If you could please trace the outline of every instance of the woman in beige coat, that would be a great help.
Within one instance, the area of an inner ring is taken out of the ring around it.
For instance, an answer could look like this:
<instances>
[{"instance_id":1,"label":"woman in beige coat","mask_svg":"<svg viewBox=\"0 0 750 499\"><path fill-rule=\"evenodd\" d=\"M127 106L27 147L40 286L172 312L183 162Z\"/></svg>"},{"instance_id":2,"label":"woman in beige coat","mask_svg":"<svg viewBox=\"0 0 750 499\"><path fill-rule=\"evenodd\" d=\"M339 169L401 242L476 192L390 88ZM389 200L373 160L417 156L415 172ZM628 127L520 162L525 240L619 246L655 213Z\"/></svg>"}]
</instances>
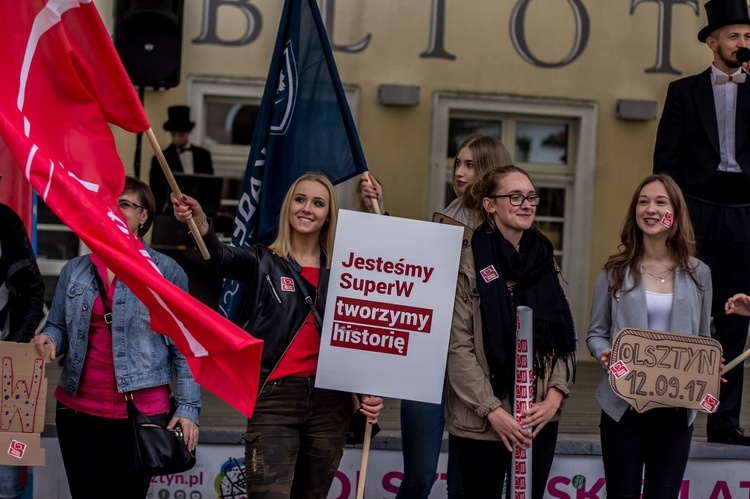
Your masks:
<instances>
[{"instance_id":1,"label":"woman in beige coat","mask_svg":"<svg viewBox=\"0 0 750 499\"><path fill-rule=\"evenodd\" d=\"M450 445L457 449L463 477L465 496L473 498L501 498L504 480L509 473L513 445L533 446L532 471L532 498L542 498L554 454L562 400L568 395L575 368L576 334L568 303L559 282L551 242L532 226L539 198L527 173L514 165L490 170L472 188L472 193L482 200L484 223L475 230L470 245L462 249L448 358L448 382L446 400L446 427L451 436ZM534 405L520 416L511 411L514 381L516 308L521 305L530 306L534 312L534 372L537 380Z\"/></svg>"}]
</instances>

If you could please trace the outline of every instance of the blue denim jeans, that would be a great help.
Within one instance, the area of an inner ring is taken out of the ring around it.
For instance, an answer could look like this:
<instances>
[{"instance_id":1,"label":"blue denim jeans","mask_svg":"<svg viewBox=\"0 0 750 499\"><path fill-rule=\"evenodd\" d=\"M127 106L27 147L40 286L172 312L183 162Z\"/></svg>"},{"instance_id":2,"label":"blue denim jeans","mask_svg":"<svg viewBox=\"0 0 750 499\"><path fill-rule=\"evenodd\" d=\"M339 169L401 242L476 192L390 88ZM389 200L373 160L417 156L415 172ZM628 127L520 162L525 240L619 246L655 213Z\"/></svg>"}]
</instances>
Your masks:
<instances>
[{"instance_id":1,"label":"blue denim jeans","mask_svg":"<svg viewBox=\"0 0 750 499\"><path fill-rule=\"evenodd\" d=\"M0 499L20 499L22 491L21 486L21 466L12 466L0 465Z\"/></svg>"},{"instance_id":2,"label":"blue denim jeans","mask_svg":"<svg viewBox=\"0 0 750 499\"><path fill-rule=\"evenodd\" d=\"M395 499L427 499L434 484L444 431L444 397L441 404L434 404L404 400L401 401L401 419L402 449L404 464L404 476L397 495ZM449 447L448 474L448 499L463 499L461 476L459 464Z\"/></svg>"}]
</instances>

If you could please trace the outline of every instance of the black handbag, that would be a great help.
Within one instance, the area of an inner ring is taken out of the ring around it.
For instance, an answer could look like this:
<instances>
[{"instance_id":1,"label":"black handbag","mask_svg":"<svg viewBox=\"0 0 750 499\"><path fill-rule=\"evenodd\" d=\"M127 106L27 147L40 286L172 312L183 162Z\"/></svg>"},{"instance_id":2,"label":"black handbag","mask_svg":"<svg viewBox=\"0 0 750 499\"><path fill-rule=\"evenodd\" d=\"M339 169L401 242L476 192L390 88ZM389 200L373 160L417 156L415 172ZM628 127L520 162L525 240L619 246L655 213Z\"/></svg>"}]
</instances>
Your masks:
<instances>
[{"instance_id":1,"label":"black handbag","mask_svg":"<svg viewBox=\"0 0 750 499\"><path fill-rule=\"evenodd\" d=\"M171 431L138 410L133 401L132 392L126 395L128 416L132 423L133 437L133 450L136 470L141 473L157 476L173 474L190 470L196 463L195 453L188 450L181 426L176 425ZM173 408L170 412L169 419L173 416L176 403L171 397Z\"/></svg>"},{"instance_id":2,"label":"black handbag","mask_svg":"<svg viewBox=\"0 0 750 499\"><path fill-rule=\"evenodd\" d=\"M196 463L195 453L188 450L181 426L177 425L170 430L142 413L135 405L133 401L133 394L129 392L125 395L127 410L132 426L134 465L136 472L153 476L167 475L183 472L193 468ZM112 314L104 288L103 282L95 266L92 266L105 313L104 318L107 325L111 329ZM170 421L176 410L177 405L174 397L170 396L170 411L165 423Z\"/></svg>"}]
</instances>

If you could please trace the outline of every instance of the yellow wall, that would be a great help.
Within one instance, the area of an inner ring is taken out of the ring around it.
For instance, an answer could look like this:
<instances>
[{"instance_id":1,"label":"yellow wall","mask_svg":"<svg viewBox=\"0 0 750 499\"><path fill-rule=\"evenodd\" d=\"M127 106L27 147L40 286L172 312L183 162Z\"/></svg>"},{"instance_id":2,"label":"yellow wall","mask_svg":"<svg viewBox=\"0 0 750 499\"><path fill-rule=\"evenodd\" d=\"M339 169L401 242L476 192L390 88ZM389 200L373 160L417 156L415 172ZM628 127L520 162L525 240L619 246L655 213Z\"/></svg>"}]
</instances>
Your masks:
<instances>
[{"instance_id":1,"label":"yellow wall","mask_svg":"<svg viewBox=\"0 0 750 499\"><path fill-rule=\"evenodd\" d=\"M371 33L370 45L361 53L334 52L343 83L361 88L358 123L361 141L371 170L386 186L389 212L424 220L427 213L433 93L439 91L555 98L597 102L599 108L596 155L592 257L588 276L567 276L572 285L581 278L592 284L601 262L616 249L618 230L633 188L650 171L657 121L624 121L615 119L616 99L638 99L656 101L660 114L668 83L679 76L671 74L647 74L645 70L655 65L657 53L658 3L646 1L630 12L632 1L583 0L591 22L590 38L583 54L567 66L550 69L536 67L523 60L510 42L509 19L516 0L446 1L445 49L456 56L455 60L418 57L428 47L431 0L337 0L334 42L348 45ZM250 2L262 13L263 31L253 43L239 47L193 44L201 31L204 1L186 0L181 85L168 91L146 91L146 109L158 138L165 147L169 138L161 128L168 106L187 102L186 78L193 75L224 76L265 79L283 1L261 0ZM574 36L573 12L567 0L528 0L526 31L530 50L544 60L559 61L570 51ZM709 50L695 38L706 22L702 4L698 15L689 5L681 4L672 7L671 64L685 76L706 69L711 59ZM377 86L383 83L420 85L420 106L410 108L385 107L377 104ZM239 37L246 28L243 16L233 7L221 7L218 24L220 36L229 39ZM117 132L118 144L127 168L132 169L134 137ZM106 24L113 29L111 1L98 0L97 4ZM142 177L147 178L151 151L144 151Z\"/></svg>"}]
</instances>

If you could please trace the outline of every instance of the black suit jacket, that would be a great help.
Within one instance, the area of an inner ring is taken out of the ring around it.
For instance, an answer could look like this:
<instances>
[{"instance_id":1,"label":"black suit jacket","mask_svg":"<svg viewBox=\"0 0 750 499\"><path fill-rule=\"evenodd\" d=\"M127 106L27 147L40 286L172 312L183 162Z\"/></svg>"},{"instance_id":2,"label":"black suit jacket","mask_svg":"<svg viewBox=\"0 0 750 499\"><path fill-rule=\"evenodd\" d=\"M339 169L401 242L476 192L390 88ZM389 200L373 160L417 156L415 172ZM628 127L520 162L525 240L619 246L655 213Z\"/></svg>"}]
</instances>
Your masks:
<instances>
[{"instance_id":1,"label":"black suit jacket","mask_svg":"<svg viewBox=\"0 0 750 499\"><path fill-rule=\"evenodd\" d=\"M711 77L710 68L704 72L672 82L669 86L661 119L658 128L654 156L654 173L667 173L675 179L685 192L697 195L706 187L721 161L718 129ZM746 138L750 127L750 82L738 84L738 91L736 107L736 135L735 144L737 161L746 176L750 179L750 141Z\"/></svg>"},{"instance_id":2,"label":"black suit jacket","mask_svg":"<svg viewBox=\"0 0 750 499\"><path fill-rule=\"evenodd\" d=\"M163 173L156 157L154 156L151 163L150 179L149 183L155 197L156 203L156 214L171 214L171 203L169 197L171 190ZM193 154L193 159L194 173L199 174L213 174L212 158L208 150L191 144L190 149ZM162 151L172 172L184 172L176 147L173 144Z\"/></svg>"}]
</instances>

